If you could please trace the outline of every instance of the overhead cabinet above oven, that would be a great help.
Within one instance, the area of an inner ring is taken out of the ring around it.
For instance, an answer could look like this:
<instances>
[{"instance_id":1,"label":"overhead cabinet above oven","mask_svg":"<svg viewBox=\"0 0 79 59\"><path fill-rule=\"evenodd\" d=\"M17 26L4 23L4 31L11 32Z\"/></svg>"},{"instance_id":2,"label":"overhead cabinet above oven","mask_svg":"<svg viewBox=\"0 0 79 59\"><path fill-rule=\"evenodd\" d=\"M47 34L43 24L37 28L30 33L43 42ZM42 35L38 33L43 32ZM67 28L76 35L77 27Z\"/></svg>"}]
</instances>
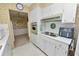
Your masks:
<instances>
[{"instance_id":1,"label":"overhead cabinet above oven","mask_svg":"<svg viewBox=\"0 0 79 59\"><path fill-rule=\"evenodd\" d=\"M53 4L47 7L42 9L42 16L40 16L44 19L45 18L53 17L53 16L58 14L62 14L62 23L75 23L75 18L76 14L77 4L73 3L60 3L62 4L59 3L55 4L57 3Z\"/></svg>"}]
</instances>

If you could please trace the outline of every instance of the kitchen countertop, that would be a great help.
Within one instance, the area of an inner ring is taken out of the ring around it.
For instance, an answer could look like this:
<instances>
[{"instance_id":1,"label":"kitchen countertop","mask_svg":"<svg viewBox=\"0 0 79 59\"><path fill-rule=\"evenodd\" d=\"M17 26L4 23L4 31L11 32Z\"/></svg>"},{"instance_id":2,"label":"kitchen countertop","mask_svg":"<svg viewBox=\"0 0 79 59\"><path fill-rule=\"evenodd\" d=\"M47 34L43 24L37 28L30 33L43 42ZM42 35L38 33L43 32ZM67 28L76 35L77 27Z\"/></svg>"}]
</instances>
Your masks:
<instances>
[{"instance_id":1,"label":"kitchen countertop","mask_svg":"<svg viewBox=\"0 0 79 59\"><path fill-rule=\"evenodd\" d=\"M40 35L45 36L51 38L51 39L59 41L69 45L71 44L72 39L67 38L58 36L56 37L51 36L43 34Z\"/></svg>"}]
</instances>

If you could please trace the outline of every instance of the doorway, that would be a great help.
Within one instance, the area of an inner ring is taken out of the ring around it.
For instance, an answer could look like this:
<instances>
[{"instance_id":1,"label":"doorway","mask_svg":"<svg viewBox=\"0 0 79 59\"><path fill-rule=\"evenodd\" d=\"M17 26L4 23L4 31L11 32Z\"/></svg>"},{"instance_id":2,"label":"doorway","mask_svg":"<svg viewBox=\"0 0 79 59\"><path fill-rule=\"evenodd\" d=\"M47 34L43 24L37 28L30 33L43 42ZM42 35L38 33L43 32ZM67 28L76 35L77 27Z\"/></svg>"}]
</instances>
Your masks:
<instances>
[{"instance_id":1,"label":"doorway","mask_svg":"<svg viewBox=\"0 0 79 59\"><path fill-rule=\"evenodd\" d=\"M10 15L10 19L12 22L14 34L14 38L15 38L14 42L14 46L15 48L23 45L29 42L29 38L28 27L28 13L16 11L14 10L9 10Z\"/></svg>"}]
</instances>

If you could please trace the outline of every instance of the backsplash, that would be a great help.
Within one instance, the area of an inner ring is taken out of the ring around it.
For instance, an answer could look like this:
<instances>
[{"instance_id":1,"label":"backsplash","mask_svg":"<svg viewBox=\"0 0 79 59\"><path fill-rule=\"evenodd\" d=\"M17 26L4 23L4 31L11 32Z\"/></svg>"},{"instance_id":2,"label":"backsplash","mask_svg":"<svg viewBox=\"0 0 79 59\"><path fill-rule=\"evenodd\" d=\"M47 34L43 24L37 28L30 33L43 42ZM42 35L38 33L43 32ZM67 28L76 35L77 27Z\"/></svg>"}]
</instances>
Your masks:
<instances>
[{"instance_id":1,"label":"backsplash","mask_svg":"<svg viewBox=\"0 0 79 59\"><path fill-rule=\"evenodd\" d=\"M47 32L58 33L59 31L60 26L62 25L61 22L46 22L45 25L45 31ZM53 29L52 30L51 25L52 23L56 24L56 27Z\"/></svg>"},{"instance_id":2,"label":"backsplash","mask_svg":"<svg viewBox=\"0 0 79 59\"><path fill-rule=\"evenodd\" d=\"M74 24L72 23L61 23L61 21L56 21L54 22L45 22L40 26L44 27L42 28L42 32L50 32L58 34L59 32L59 28L62 27L70 28L74 27ZM51 23L57 24L56 25L56 26L53 30L50 25L51 25Z\"/></svg>"}]
</instances>

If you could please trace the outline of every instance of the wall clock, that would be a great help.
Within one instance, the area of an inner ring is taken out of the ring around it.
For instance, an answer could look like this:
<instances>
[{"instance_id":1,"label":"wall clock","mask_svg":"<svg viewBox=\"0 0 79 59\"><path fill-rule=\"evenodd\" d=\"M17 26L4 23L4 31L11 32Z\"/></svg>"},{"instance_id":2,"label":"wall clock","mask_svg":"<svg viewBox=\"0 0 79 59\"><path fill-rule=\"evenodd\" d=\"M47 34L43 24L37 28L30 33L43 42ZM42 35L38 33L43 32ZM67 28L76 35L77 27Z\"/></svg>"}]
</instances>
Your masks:
<instances>
[{"instance_id":1,"label":"wall clock","mask_svg":"<svg viewBox=\"0 0 79 59\"><path fill-rule=\"evenodd\" d=\"M51 23L50 27L53 29L57 28L56 27L56 24L55 23Z\"/></svg>"},{"instance_id":2,"label":"wall clock","mask_svg":"<svg viewBox=\"0 0 79 59\"><path fill-rule=\"evenodd\" d=\"M22 5L24 4L18 3L17 2L16 7L18 10L23 10L24 6Z\"/></svg>"}]
</instances>

